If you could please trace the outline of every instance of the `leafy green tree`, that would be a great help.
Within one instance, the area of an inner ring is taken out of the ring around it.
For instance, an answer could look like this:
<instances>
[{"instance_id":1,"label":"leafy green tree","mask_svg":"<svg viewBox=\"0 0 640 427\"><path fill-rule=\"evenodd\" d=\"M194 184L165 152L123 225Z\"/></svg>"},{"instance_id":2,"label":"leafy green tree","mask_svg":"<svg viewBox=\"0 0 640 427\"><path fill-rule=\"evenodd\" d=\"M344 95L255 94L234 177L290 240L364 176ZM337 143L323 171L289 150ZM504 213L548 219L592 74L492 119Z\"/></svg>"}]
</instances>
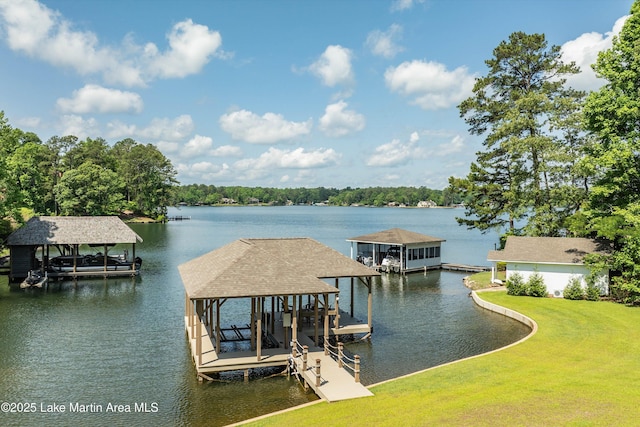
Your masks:
<instances>
[{"instance_id":1,"label":"leafy green tree","mask_svg":"<svg viewBox=\"0 0 640 427\"><path fill-rule=\"evenodd\" d=\"M584 167L593 171L596 181L591 188L589 204L582 217L578 218L576 226L584 226L587 232L613 241L614 251L606 261L614 272L612 279L611 293L621 301L632 303L640 303L640 62L640 1L635 1L631 8L631 14L625 23L619 35L614 38L611 48L599 53L597 61L593 66L598 76L606 80L606 84L588 96L584 109L586 126L595 137L583 162Z\"/></svg>"},{"instance_id":2,"label":"leafy green tree","mask_svg":"<svg viewBox=\"0 0 640 427\"><path fill-rule=\"evenodd\" d=\"M76 144L68 149L63 158L63 162L67 170L73 169L88 161L114 171L116 167L116 162L110 151L110 147L104 139L100 138L94 139L88 138Z\"/></svg>"},{"instance_id":3,"label":"leafy green tree","mask_svg":"<svg viewBox=\"0 0 640 427\"><path fill-rule=\"evenodd\" d=\"M53 212L55 208L52 198L52 175L50 171L50 161L52 154L49 148L38 140L21 144L6 161L6 168L17 197L16 204L32 209L37 214L48 214Z\"/></svg>"},{"instance_id":4,"label":"leafy green tree","mask_svg":"<svg viewBox=\"0 0 640 427\"><path fill-rule=\"evenodd\" d=\"M573 214L586 194L586 188L579 188L570 200L565 199L570 188L576 188L572 168L573 158L566 153L566 148L579 149L582 143L577 117L584 94L566 87L564 77L579 71L575 64L562 63L559 45L549 47L544 35L515 32L493 50L493 58L486 61L489 71L487 75L476 80L472 96L459 105L460 114L469 126L471 134L484 136L484 150L477 153L477 160L471 165L469 174L464 178L450 178L450 191L462 197L467 205L466 218L458 218L458 223L485 231L491 228L507 228L513 233L520 232L515 225L519 220L527 224L523 230L526 234L552 236L562 233L566 227L566 218Z\"/></svg>"},{"instance_id":5,"label":"leafy green tree","mask_svg":"<svg viewBox=\"0 0 640 427\"><path fill-rule=\"evenodd\" d=\"M118 174L111 170L87 161L76 168L66 171L54 189L59 205L61 215L95 216L100 215L112 215L120 213L123 202L123 195L122 190L124 185Z\"/></svg>"},{"instance_id":6,"label":"leafy green tree","mask_svg":"<svg viewBox=\"0 0 640 427\"><path fill-rule=\"evenodd\" d=\"M68 135L63 137L55 136L51 137L46 143L47 146L51 155L48 168L51 175L51 180L50 197L52 204L51 213L55 214L59 214L59 208L54 191L53 190L62 176L65 170L63 162L64 157L67 152L77 145L78 138L72 135Z\"/></svg>"},{"instance_id":7,"label":"leafy green tree","mask_svg":"<svg viewBox=\"0 0 640 427\"><path fill-rule=\"evenodd\" d=\"M140 212L157 217L166 214L166 207L170 204L171 188L177 182L175 178L176 172L171 163L156 147L151 144L144 145L138 144L133 146L123 160L121 169L126 177L130 200L134 203Z\"/></svg>"}]
</instances>

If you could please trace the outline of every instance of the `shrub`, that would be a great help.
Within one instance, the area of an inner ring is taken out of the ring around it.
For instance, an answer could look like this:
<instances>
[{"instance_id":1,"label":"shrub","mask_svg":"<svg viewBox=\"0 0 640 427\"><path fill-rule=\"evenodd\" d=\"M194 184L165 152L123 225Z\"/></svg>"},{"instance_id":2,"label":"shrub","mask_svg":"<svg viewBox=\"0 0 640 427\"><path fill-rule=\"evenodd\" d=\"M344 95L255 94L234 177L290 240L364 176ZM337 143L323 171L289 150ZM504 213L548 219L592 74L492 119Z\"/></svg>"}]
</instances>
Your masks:
<instances>
[{"instance_id":1,"label":"shrub","mask_svg":"<svg viewBox=\"0 0 640 427\"><path fill-rule=\"evenodd\" d=\"M580 277L576 276L572 276L567 285L563 291L563 298L571 300L581 300L585 298L585 294L584 290L582 286Z\"/></svg>"},{"instance_id":2,"label":"shrub","mask_svg":"<svg viewBox=\"0 0 640 427\"><path fill-rule=\"evenodd\" d=\"M526 287L523 276L520 273L516 272L512 274L507 280L505 284L507 291L508 295L526 295Z\"/></svg>"},{"instance_id":3,"label":"shrub","mask_svg":"<svg viewBox=\"0 0 640 427\"><path fill-rule=\"evenodd\" d=\"M601 290L600 286L596 282L595 278L590 274L586 279L587 285L586 287L585 298L590 301L596 301L600 300Z\"/></svg>"},{"instance_id":4,"label":"shrub","mask_svg":"<svg viewBox=\"0 0 640 427\"><path fill-rule=\"evenodd\" d=\"M530 276L526 284L526 295L536 297L547 297L547 289L542 276L537 272Z\"/></svg>"}]
</instances>

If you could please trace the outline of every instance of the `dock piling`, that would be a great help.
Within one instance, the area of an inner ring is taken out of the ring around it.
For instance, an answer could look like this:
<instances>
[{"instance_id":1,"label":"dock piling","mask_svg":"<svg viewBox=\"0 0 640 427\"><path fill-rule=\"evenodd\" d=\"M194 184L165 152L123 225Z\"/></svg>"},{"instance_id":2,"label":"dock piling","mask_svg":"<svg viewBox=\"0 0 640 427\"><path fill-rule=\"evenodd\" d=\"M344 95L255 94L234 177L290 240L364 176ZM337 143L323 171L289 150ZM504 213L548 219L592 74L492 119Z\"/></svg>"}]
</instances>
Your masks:
<instances>
[{"instance_id":1,"label":"dock piling","mask_svg":"<svg viewBox=\"0 0 640 427\"><path fill-rule=\"evenodd\" d=\"M315 373L316 379L316 387L320 387L321 381L321 359L316 359Z\"/></svg>"}]
</instances>

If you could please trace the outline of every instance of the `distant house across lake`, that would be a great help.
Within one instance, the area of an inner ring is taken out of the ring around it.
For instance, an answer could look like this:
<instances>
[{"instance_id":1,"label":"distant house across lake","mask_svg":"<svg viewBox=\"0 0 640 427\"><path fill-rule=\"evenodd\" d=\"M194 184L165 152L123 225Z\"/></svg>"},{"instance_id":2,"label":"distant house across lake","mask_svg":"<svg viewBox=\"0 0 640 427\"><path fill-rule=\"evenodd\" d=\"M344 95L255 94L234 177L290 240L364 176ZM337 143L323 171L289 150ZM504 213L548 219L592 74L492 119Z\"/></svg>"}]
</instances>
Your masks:
<instances>
[{"instance_id":1,"label":"distant house across lake","mask_svg":"<svg viewBox=\"0 0 640 427\"><path fill-rule=\"evenodd\" d=\"M579 278L584 286L586 286L586 278L592 273L584 260L586 255L594 253L607 253L610 248L605 244L597 240L582 238L543 237L533 237L509 236L507 240L504 250L490 251L488 255L488 261L492 261L495 265L500 262L506 263L506 279L508 280L513 274L518 273L526 280L535 273L539 273L543 278L548 293L556 297L563 297L563 291L573 277ZM600 288L602 294L608 294L608 270L598 273L595 282Z\"/></svg>"}]
</instances>

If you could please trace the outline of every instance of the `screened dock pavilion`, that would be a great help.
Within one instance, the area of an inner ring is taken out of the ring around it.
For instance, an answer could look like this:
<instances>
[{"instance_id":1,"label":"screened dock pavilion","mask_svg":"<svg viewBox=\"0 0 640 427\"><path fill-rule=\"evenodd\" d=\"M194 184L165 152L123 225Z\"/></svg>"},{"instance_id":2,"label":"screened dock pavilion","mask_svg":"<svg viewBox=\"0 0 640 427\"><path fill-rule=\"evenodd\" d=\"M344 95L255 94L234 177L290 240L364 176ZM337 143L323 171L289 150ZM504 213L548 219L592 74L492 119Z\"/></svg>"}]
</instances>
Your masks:
<instances>
[{"instance_id":1,"label":"screened dock pavilion","mask_svg":"<svg viewBox=\"0 0 640 427\"><path fill-rule=\"evenodd\" d=\"M378 270L387 266L385 259L393 259L395 272L404 273L415 271L423 271L427 269L441 269L441 243L446 240L398 228L394 228L386 230L347 239L351 244L351 258L356 259Z\"/></svg>"},{"instance_id":2,"label":"screened dock pavilion","mask_svg":"<svg viewBox=\"0 0 640 427\"><path fill-rule=\"evenodd\" d=\"M350 335L368 337L372 331L372 307L371 278L380 274L311 238L285 238L281 239L241 239L178 266L185 289L185 324L198 376L207 379L210 373L239 370L268 366L286 366L290 356L298 345L307 345L311 351L322 351L320 337L325 344L331 336ZM352 292L356 280L367 288L367 318L365 322L353 318L354 303L352 297L349 312L342 309L339 297L339 279L349 279ZM229 325L225 319L225 307L233 300L243 308L247 324ZM225 343L233 342L230 352L225 350ZM244 342L246 346L234 345L237 341Z\"/></svg>"}]
</instances>

